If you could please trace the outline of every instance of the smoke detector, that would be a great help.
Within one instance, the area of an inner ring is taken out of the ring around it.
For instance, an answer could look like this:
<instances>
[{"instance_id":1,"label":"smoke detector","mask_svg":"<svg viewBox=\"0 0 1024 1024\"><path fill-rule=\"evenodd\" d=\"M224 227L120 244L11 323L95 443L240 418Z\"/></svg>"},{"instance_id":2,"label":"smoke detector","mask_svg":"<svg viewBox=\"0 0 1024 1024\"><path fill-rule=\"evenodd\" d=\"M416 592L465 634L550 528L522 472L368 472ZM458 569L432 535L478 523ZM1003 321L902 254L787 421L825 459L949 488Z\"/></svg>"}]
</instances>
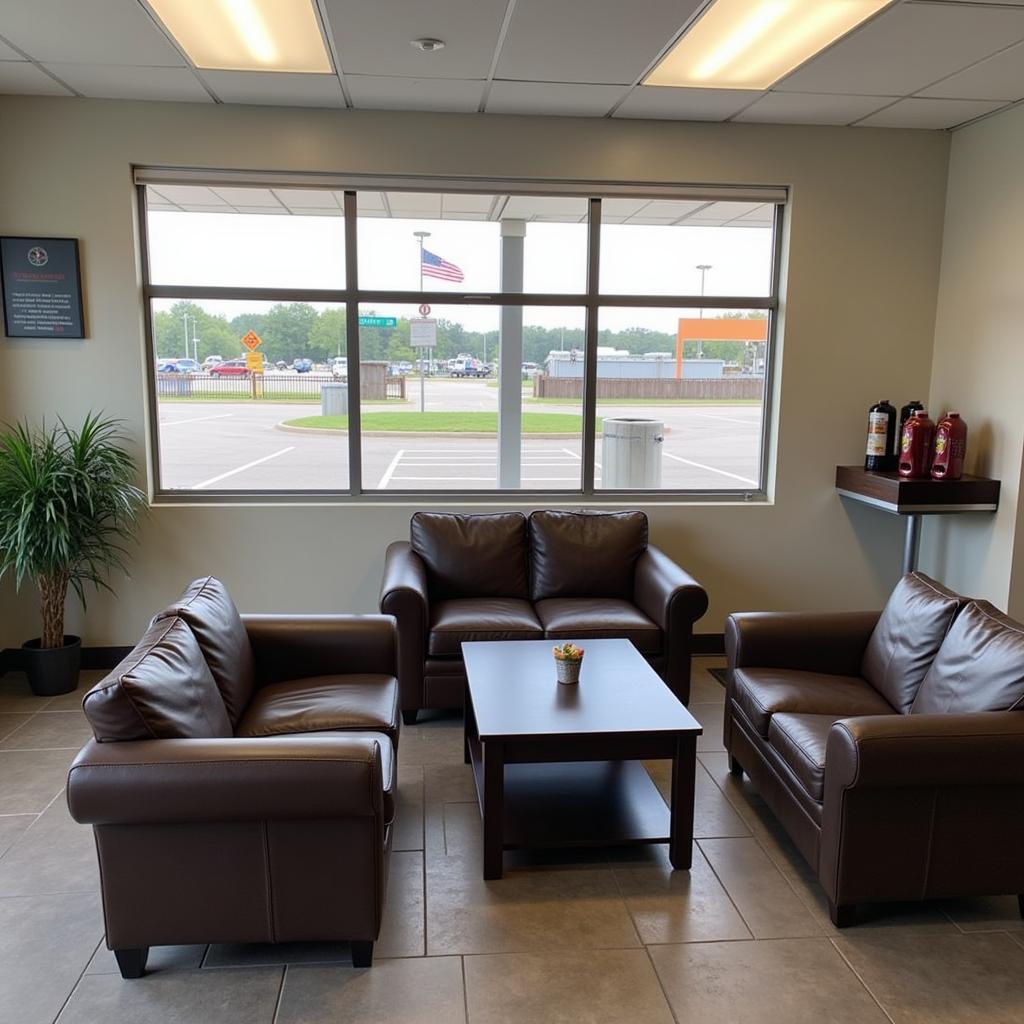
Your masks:
<instances>
[{"instance_id":1,"label":"smoke detector","mask_svg":"<svg viewBox=\"0 0 1024 1024\"><path fill-rule=\"evenodd\" d=\"M431 53L443 49L446 45L444 41L436 38L419 38L411 41L411 45L418 50L424 53Z\"/></svg>"}]
</instances>

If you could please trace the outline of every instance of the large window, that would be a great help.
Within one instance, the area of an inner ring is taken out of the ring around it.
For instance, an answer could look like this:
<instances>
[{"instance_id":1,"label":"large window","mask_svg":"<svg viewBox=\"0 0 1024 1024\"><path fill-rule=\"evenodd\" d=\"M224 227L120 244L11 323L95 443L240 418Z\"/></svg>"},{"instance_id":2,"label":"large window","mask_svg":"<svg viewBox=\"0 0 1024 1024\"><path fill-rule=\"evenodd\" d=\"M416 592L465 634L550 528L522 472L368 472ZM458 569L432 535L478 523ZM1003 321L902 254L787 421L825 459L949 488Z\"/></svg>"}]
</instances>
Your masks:
<instances>
[{"instance_id":1,"label":"large window","mask_svg":"<svg viewBox=\"0 0 1024 1024\"><path fill-rule=\"evenodd\" d=\"M530 495L667 498L764 494L767 410L778 293L778 233L785 192L780 189L575 188L531 184L485 188L455 181L433 190L417 182L265 181L137 172L143 220L157 493L166 496L322 495L397 501L415 496L519 492Z\"/></svg>"}]
</instances>

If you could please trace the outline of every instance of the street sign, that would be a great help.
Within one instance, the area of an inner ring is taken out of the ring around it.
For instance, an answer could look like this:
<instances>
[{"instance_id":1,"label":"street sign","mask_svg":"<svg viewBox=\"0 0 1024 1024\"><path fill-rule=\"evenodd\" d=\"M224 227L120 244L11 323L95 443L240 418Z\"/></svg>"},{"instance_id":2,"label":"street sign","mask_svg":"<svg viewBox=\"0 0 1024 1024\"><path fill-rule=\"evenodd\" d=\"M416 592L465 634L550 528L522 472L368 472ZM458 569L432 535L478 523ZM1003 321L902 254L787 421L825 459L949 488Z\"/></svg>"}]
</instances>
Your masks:
<instances>
[{"instance_id":1,"label":"street sign","mask_svg":"<svg viewBox=\"0 0 1024 1024\"><path fill-rule=\"evenodd\" d=\"M412 318L410 322L410 345L415 348L432 348L437 346L437 319L421 318Z\"/></svg>"},{"instance_id":2,"label":"street sign","mask_svg":"<svg viewBox=\"0 0 1024 1024\"><path fill-rule=\"evenodd\" d=\"M429 304L424 303L419 306L419 312L422 317L428 317L431 311L431 308Z\"/></svg>"},{"instance_id":3,"label":"street sign","mask_svg":"<svg viewBox=\"0 0 1024 1024\"><path fill-rule=\"evenodd\" d=\"M250 330L242 337L241 342L250 352L254 352L262 343L262 339L253 331Z\"/></svg>"},{"instance_id":4,"label":"street sign","mask_svg":"<svg viewBox=\"0 0 1024 1024\"><path fill-rule=\"evenodd\" d=\"M246 363L247 369L250 373L261 374L264 372L264 364L262 354L252 351L246 354Z\"/></svg>"},{"instance_id":5,"label":"street sign","mask_svg":"<svg viewBox=\"0 0 1024 1024\"><path fill-rule=\"evenodd\" d=\"M397 327L397 319L392 317L360 316L358 320L359 326L364 327L393 328Z\"/></svg>"}]
</instances>

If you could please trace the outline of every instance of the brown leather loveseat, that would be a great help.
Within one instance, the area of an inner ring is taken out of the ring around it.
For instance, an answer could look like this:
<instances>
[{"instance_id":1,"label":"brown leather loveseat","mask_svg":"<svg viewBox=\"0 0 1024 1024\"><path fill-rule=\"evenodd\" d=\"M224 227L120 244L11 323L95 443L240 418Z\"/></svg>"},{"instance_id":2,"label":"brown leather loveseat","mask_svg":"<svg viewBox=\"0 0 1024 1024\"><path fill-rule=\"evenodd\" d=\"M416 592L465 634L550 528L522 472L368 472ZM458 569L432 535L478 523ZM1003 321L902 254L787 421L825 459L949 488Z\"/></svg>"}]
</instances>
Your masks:
<instances>
[{"instance_id":1,"label":"brown leather loveseat","mask_svg":"<svg viewBox=\"0 0 1024 1024\"><path fill-rule=\"evenodd\" d=\"M746 771L816 873L827 897L833 922L840 927L855 921L855 906L862 903L1024 893L1024 628L983 601L969 601L916 571L902 578L882 613L815 614L737 613L727 620L728 682L724 736L733 772Z\"/></svg>"},{"instance_id":2,"label":"brown leather loveseat","mask_svg":"<svg viewBox=\"0 0 1024 1024\"><path fill-rule=\"evenodd\" d=\"M399 728L394 620L383 616L239 616L223 585L211 577L194 582L176 603L158 615L131 654L87 694L82 705L95 734L70 767L66 793L73 818L93 826L100 865L106 938L125 978L142 975L150 945L220 942L351 941L354 965L369 966L382 918L395 800Z\"/></svg>"},{"instance_id":3,"label":"brown leather loveseat","mask_svg":"<svg viewBox=\"0 0 1024 1024\"><path fill-rule=\"evenodd\" d=\"M402 715L407 724L413 723L420 708L462 708L465 678L461 647L463 641L613 638L628 638L684 704L689 700L692 627L708 608L707 593L697 582L648 541L648 521L643 511L608 513L535 511L529 517L517 512L471 515L417 512L412 516L409 542L393 542L387 549L380 602L380 611L396 616L399 634L399 675Z\"/></svg>"}]
</instances>

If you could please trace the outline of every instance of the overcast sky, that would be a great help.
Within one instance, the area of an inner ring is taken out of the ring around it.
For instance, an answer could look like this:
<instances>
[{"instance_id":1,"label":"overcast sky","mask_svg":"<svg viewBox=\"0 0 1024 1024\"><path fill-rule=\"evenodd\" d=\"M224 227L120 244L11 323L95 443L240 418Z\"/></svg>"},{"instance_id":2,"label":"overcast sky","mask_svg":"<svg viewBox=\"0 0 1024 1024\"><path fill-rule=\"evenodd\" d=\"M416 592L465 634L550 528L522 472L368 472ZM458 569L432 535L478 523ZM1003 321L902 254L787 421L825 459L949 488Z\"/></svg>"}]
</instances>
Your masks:
<instances>
[{"instance_id":1,"label":"overcast sky","mask_svg":"<svg viewBox=\"0 0 1024 1024\"><path fill-rule=\"evenodd\" d=\"M344 285L344 242L342 217L195 213L151 211L149 225L152 281L159 284L259 287L336 288ZM601 290L631 294L700 294L699 264L707 264L706 295L768 295L770 288L771 230L764 228L607 225L602 226ZM500 224L493 222L365 217L359 220L360 284L364 288L420 289L417 230L430 231L425 247L463 270L466 279L460 285L427 277L423 285L430 290L489 293L500 289ZM525 290L539 292L583 292L586 284L586 225L534 222L527 224L525 247ZM675 319L693 312L667 309L608 309L602 313L601 328L621 329L638 325L675 334ZM493 307L435 306L431 315L460 321L470 330L497 330L499 310ZM525 310L523 322L551 327L583 327L583 310L535 307ZM233 316L244 310L263 311L269 303L222 303L206 300L200 303L211 312ZM375 313L415 317L416 306L374 306Z\"/></svg>"}]
</instances>

